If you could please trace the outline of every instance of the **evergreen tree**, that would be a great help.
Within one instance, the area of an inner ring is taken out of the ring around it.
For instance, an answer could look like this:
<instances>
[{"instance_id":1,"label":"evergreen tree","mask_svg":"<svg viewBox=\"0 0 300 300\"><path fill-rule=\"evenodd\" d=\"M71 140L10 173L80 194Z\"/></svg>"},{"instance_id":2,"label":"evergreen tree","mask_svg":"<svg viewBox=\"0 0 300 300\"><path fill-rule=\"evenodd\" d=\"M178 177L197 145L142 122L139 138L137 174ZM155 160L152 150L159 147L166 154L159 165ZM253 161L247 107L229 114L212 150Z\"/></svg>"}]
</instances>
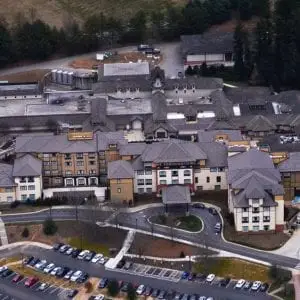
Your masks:
<instances>
[{"instance_id":1,"label":"evergreen tree","mask_svg":"<svg viewBox=\"0 0 300 300\"><path fill-rule=\"evenodd\" d=\"M234 70L239 80L241 80L245 79L245 73L246 73L244 61L244 53L245 55L244 48L244 33L243 28L241 24L238 24L235 29L234 36Z\"/></svg>"},{"instance_id":2,"label":"evergreen tree","mask_svg":"<svg viewBox=\"0 0 300 300\"><path fill-rule=\"evenodd\" d=\"M146 38L146 14L142 11L138 11L140 12L137 12L135 16L134 16L130 19L127 27L127 31L125 34L123 38L125 42L141 42L145 40Z\"/></svg>"},{"instance_id":3,"label":"evergreen tree","mask_svg":"<svg viewBox=\"0 0 300 300\"><path fill-rule=\"evenodd\" d=\"M204 7L206 7L210 22L210 24L219 24L224 22L230 19L231 17L231 4L229 0L210 0L204 2Z\"/></svg>"},{"instance_id":4,"label":"evergreen tree","mask_svg":"<svg viewBox=\"0 0 300 300\"><path fill-rule=\"evenodd\" d=\"M7 65L12 60L13 56L12 48L13 44L12 43L12 39L10 33L6 27L2 24L0 24L0 67L3 67Z\"/></svg>"},{"instance_id":5,"label":"evergreen tree","mask_svg":"<svg viewBox=\"0 0 300 300\"><path fill-rule=\"evenodd\" d=\"M248 20L252 17L253 13L252 0L239 0L238 4L238 8L239 14L241 20Z\"/></svg>"}]
</instances>

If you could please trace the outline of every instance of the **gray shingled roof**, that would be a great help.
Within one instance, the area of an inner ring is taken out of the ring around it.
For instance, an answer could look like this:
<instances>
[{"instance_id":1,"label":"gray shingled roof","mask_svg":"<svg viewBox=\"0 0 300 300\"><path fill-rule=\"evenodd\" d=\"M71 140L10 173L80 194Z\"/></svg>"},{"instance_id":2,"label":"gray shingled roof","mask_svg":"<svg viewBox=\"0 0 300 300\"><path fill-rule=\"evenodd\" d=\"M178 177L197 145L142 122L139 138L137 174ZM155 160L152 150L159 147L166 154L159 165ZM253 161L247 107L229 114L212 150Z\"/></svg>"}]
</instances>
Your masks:
<instances>
[{"instance_id":1,"label":"gray shingled roof","mask_svg":"<svg viewBox=\"0 0 300 300\"><path fill-rule=\"evenodd\" d=\"M110 179L123 179L134 178L134 171L130 162L123 160L116 160L118 161L113 161L108 163L108 174L107 178Z\"/></svg>"},{"instance_id":2,"label":"gray shingled roof","mask_svg":"<svg viewBox=\"0 0 300 300\"><path fill-rule=\"evenodd\" d=\"M32 156L32 155L27 154L23 156L15 159L14 161L13 172L13 176L16 177L36 176L40 176L42 173L42 161Z\"/></svg>"},{"instance_id":3,"label":"gray shingled roof","mask_svg":"<svg viewBox=\"0 0 300 300\"><path fill-rule=\"evenodd\" d=\"M289 153L289 157L284 161L278 164L278 168L280 172L296 172L300 171L300 152L291 152L293 153Z\"/></svg>"},{"instance_id":4,"label":"gray shingled roof","mask_svg":"<svg viewBox=\"0 0 300 300\"><path fill-rule=\"evenodd\" d=\"M221 78L207 77L186 77L182 78L166 78L164 88L166 91L169 90L173 90L176 88L180 89L178 90L188 89L192 90L192 88L200 89L213 90L220 89L220 91L223 87L223 81Z\"/></svg>"},{"instance_id":5,"label":"gray shingled roof","mask_svg":"<svg viewBox=\"0 0 300 300\"><path fill-rule=\"evenodd\" d=\"M162 199L164 204L182 204L191 203L191 199L190 190L188 186L178 185L170 185L172 186L163 187L162 190Z\"/></svg>"},{"instance_id":6,"label":"gray shingled roof","mask_svg":"<svg viewBox=\"0 0 300 300\"><path fill-rule=\"evenodd\" d=\"M119 151L121 156L126 155L130 155L134 156L141 155L145 149L147 145L146 143L142 143L138 142L140 143L129 143L121 146Z\"/></svg>"},{"instance_id":7,"label":"gray shingled roof","mask_svg":"<svg viewBox=\"0 0 300 300\"><path fill-rule=\"evenodd\" d=\"M13 171L13 167L12 165L0 163L0 187L9 187L16 186L12 175Z\"/></svg>"},{"instance_id":8,"label":"gray shingled roof","mask_svg":"<svg viewBox=\"0 0 300 300\"><path fill-rule=\"evenodd\" d=\"M228 159L227 161L228 155L228 151L226 146L220 143L216 142L207 142L203 143L198 143L199 146L201 150L205 153L207 157L206 162L206 166L209 167L227 167L228 165Z\"/></svg>"},{"instance_id":9,"label":"gray shingled roof","mask_svg":"<svg viewBox=\"0 0 300 300\"><path fill-rule=\"evenodd\" d=\"M215 141L216 134L217 135L227 135L230 141L239 141L243 140L243 137L240 131L241 130L209 130L205 131L201 130L203 131L198 131L198 142L211 142Z\"/></svg>"},{"instance_id":10,"label":"gray shingled roof","mask_svg":"<svg viewBox=\"0 0 300 300\"><path fill-rule=\"evenodd\" d=\"M265 131L272 131L276 129L276 127L269 119L264 116L260 115L258 115L254 117L246 124L246 129L249 130L256 132Z\"/></svg>"}]
</instances>

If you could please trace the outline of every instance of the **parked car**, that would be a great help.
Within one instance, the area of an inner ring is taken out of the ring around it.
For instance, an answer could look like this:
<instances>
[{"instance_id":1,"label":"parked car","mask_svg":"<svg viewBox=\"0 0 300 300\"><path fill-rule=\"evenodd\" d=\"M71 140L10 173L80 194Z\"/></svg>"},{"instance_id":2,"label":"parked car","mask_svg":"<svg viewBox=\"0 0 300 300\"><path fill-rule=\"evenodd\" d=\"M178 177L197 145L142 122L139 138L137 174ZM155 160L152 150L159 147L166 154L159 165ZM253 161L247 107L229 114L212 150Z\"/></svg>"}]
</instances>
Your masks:
<instances>
[{"instance_id":1,"label":"parked car","mask_svg":"<svg viewBox=\"0 0 300 300\"><path fill-rule=\"evenodd\" d=\"M188 277L189 282L190 281L193 281L195 279L196 275L195 273L190 273Z\"/></svg>"},{"instance_id":2,"label":"parked car","mask_svg":"<svg viewBox=\"0 0 300 300\"><path fill-rule=\"evenodd\" d=\"M199 298L200 297L196 294L194 294L190 296L190 300L198 300Z\"/></svg>"},{"instance_id":3,"label":"parked car","mask_svg":"<svg viewBox=\"0 0 300 300\"><path fill-rule=\"evenodd\" d=\"M85 257L90 251L88 250L85 250L81 251L77 257L79 260L83 260Z\"/></svg>"},{"instance_id":4,"label":"parked car","mask_svg":"<svg viewBox=\"0 0 300 300\"><path fill-rule=\"evenodd\" d=\"M201 296L200 295L199 300L206 300L206 296Z\"/></svg>"},{"instance_id":5,"label":"parked car","mask_svg":"<svg viewBox=\"0 0 300 300\"><path fill-rule=\"evenodd\" d=\"M41 260L39 258L35 258L29 262L28 265L33 267Z\"/></svg>"},{"instance_id":6,"label":"parked car","mask_svg":"<svg viewBox=\"0 0 300 300\"><path fill-rule=\"evenodd\" d=\"M127 292L129 287L129 283L127 282L123 283L123 284L121 288L122 293L123 292Z\"/></svg>"},{"instance_id":7,"label":"parked car","mask_svg":"<svg viewBox=\"0 0 300 300\"><path fill-rule=\"evenodd\" d=\"M181 299L182 300L189 300L190 296L188 294L184 294Z\"/></svg>"},{"instance_id":8,"label":"parked car","mask_svg":"<svg viewBox=\"0 0 300 300\"><path fill-rule=\"evenodd\" d=\"M260 288L260 291L263 292L267 292L269 288L269 284L267 283L263 283Z\"/></svg>"},{"instance_id":9,"label":"parked car","mask_svg":"<svg viewBox=\"0 0 300 300\"><path fill-rule=\"evenodd\" d=\"M36 269L40 270L41 268L41 270L45 268L47 264L47 261L45 260L41 260L37 262L34 266Z\"/></svg>"},{"instance_id":10,"label":"parked car","mask_svg":"<svg viewBox=\"0 0 300 300\"><path fill-rule=\"evenodd\" d=\"M97 254L92 258L91 262L93 263L97 263L103 256L103 254L99 253Z\"/></svg>"},{"instance_id":11,"label":"parked car","mask_svg":"<svg viewBox=\"0 0 300 300\"><path fill-rule=\"evenodd\" d=\"M20 281L24 278L24 276L20 274L17 274L13 277L12 282L16 283Z\"/></svg>"},{"instance_id":12,"label":"parked car","mask_svg":"<svg viewBox=\"0 0 300 300\"><path fill-rule=\"evenodd\" d=\"M57 243L55 244L54 244L52 248L54 251L57 251L65 244L61 243Z\"/></svg>"},{"instance_id":13,"label":"parked car","mask_svg":"<svg viewBox=\"0 0 300 300\"><path fill-rule=\"evenodd\" d=\"M51 272L55 267L55 264L53 263L51 263L47 265L43 270L43 272L47 274Z\"/></svg>"},{"instance_id":14,"label":"parked car","mask_svg":"<svg viewBox=\"0 0 300 300\"><path fill-rule=\"evenodd\" d=\"M33 276L34 277L28 277L24 283L24 286L27 287L31 287L39 281L39 280L38 278Z\"/></svg>"},{"instance_id":15,"label":"parked car","mask_svg":"<svg viewBox=\"0 0 300 300\"><path fill-rule=\"evenodd\" d=\"M107 262L108 258L104 257L103 257L96 263L103 265Z\"/></svg>"},{"instance_id":16,"label":"parked car","mask_svg":"<svg viewBox=\"0 0 300 300\"><path fill-rule=\"evenodd\" d=\"M262 281L254 281L251 288L252 291L258 291L260 288L262 283L260 282Z\"/></svg>"},{"instance_id":17,"label":"parked car","mask_svg":"<svg viewBox=\"0 0 300 300\"><path fill-rule=\"evenodd\" d=\"M1 275L1 277L5 278L13 274L14 272L10 269L6 269Z\"/></svg>"},{"instance_id":18,"label":"parked car","mask_svg":"<svg viewBox=\"0 0 300 300\"><path fill-rule=\"evenodd\" d=\"M78 283L84 283L89 277L90 276L86 273L84 273L75 281Z\"/></svg>"},{"instance_id":19,"label":"parked car","mask_svg":"<svg viewBox=\"0 0 300 300\"><path fill-rule=\"evenodd\" d=\"M1 274L9 268L6 266L1 266L0 269L0 274Z\"/></svg>"},{"instance_id":20,"label":"parked car","mask_svg":"<svg viewBox=\"0 0 300 300\"><path fill-rule=\"evenodd\" d=\"M207 207L202 203L195 203L193 206L196 208L204 209Z\"/></svg>"},{"instance_id":21,"label":"parked car","mask_svg":"<svg viewBox=\"0 0 300 300\"><path fill-rule=\"evenodd\" d=\"M94 300L104 300L105 298L105 296L101 294L97 295L94 297Z\"/></svg>"},{"instance_id":22,"label":"parked car","mask_svg":"<svg viewBox=\"0 0 300 300\"><path fill-rule=\"evenodd\" d=\"M211 207L210 206L209 211L210 213L214 215L217 215L218 214L216 209Z\"/></svg>"},{"instance_id":23,"label":"parked car","mask_svg":"<svg viewBox=\"0 0 300 300\"><path fill-rule=\"evenodd\" d=\"M173 300L180 300L182 298L182 294L178 292L176 292L173 298Z\"/></svg>"},{"instance_id":24,"label":"parked car","mask_svg":"<svg viewBox=\"0 0 300 300\"><path fill-rule=\"evenodd\" d=\"M59 250L60 253L64 253L71 247L68 245L64 245L60 247Z\"/></svg>"},{"instance_id":25,"label":"parked car","mask_svg":"<svg viewBox=\"0 0 300 300\"><path fill-rule=\"evenodd\" d=\"M214 300L214 298L213 297L209 297L205 300Z\"/></svg>"},{"instance_id":26,"label":"parked car","mask_svg":"<svg viewBox=\"0 0 300 300\"><path fill-rule=\"evenodd\" d=\"M64 277L64 279L69 280L74 272L73 270L69 270Z\"/></svg>"},{"instance_id":27,"label":"parked car","mask_svg":"<svg viewBox=\"0 0 300 300\"><path fill-rule=\"evenodd\" d=\"M151 296L154 298L158 297L158 296L160 292L160 290L158 289L153 289Z\"/></svg>"},{"instance_id":28,"label":"parked car","mask_svg":"<svg viewBox=\"0 0 300 300\"><path fill-rule=\"evenodd\" d=\"M252 282L250 281L246 281L243 287L244 290L249 290L251 288L252 284Z\"/></svg>"},{"instance_id":29,"label":"parked car","mask_svg":"<svg viewBox=\"0 0 300 300\"><path fill-rule=\"evenodd\" d=\"M152 288L150 286L146 286L144 293L144 295L148 297L149 296L150 296L152 292Z\"/></svg>"},{"instance_id":30,"label":"parked car","mask_svg":"<svg viewBox=\"0 0 300 300\"><path fill-rule=\"evenodd\" d=\"M196 279L202 281L206 279L207 275L201 273L197 273L199 274L196 274Z\"/></svg>"},{"instance_id":31,"label":"parked car","mask_svg":"<svg viewBox=\"0 0 300 300\"><path fill-rule=\"evenodd\" d=\"M61 267L55 267L55 269L54 267L50 273L50 275L55 276L56 276L57 272L58 272L63 268Z\"/></svg>"},{"instance_id":32,"label":"parked car","mask_svg":"<svg viewBox=\"0 0 300 300\"><path fill-rule=\"evenodd\" d=\"M68 248L66 252L65 250L65 254L67 255L71 255L74 249L71 247L69 249Z\"/></svg>"},{"instance_id":33,"label":"parked car","mask_svg":"<svg viewBox=\"0 0 300 300\"><path fill-rule=\"evenodd\" d=\"M124 266L124 269L127 270L128 270L132 267L133 263L131 261L127 261Z\"/></svg>"},{"instance_id":34,"label":"parked car","mask_svg":"<svg viewBox=\"0 0 300 300\"><path fill-rule=\"evenodd\" d=\"M137 289L136 290L136 294L138 295L142 295L143 294L145 290L145 286L143 285L139 285Z\"/></svg>"},{"instance_id":35,"label":"parked car","mask_svg":"<svg viewBox=\"0 0 300 300\"><path fill-rule=\"evenodd\" d=\"M159 293L157 298L160 299L165 299L166 293L166 291L165 290L161 290Z\"/></svg>"},{"instance_id":36,"label":"parked car","mask_svg":"<svg viewBox=\"0 0 300 300\"><path fill-rule=\"evenodd\" d=\"M38 288L37 290L39 291L43 291L50 286L50 285L46 283L42 283Z\"/></svg>"},{"instance_id":37,"label":"parked car","mask_svg":"<svg viewBox=\"0 0 300 300\"><path fill-rule=\"evenodd\" d=\"M221 222L220 224L219 222L215 224L214 229L214 230L216 233L220 233L222 228Z\"/></svg>"},{"instance_id":38,"label":"parked car","mask_svg":"<svg viewBox=\"0 0 300 300\"><path fill-rule=\"evenodd\" d=\"M70 271L70 268L66 267L63 267L56 272L56 277L62 278L63 277Z\"/></svg>"},{"instance_id":39,"label":"parked car","mask_svg":"<svg viewBox=\"0 0 300 300\"><path fill-rule=\"evenodd\" d=\"M215 274L209 274L206 278L206 282L207 282L211 283L215 278Z\"/></svg>"},{"instance_id":40,"label":"parked car","mask_svg":"<svg viewBox=\"0 0 300 300\"><path fill-rule=\"evenodd\" d=\"M231 279L228 277L224 278L220 281L220 286L226 287L229 283Z\"/></svg>"},{"instance_id":41,"label":"parked car","mask_svg":"<svg viewBox=\"0 0 300 300\"><path fill-rule=\"evenodd\" d=\"M98 288L102 289L106 287L108 283L108 279L107 278L103 278L99 281Z\"/></svg>"},{"instance_id":42,"label":"parked car","mask_svg":"<svg viewBox=\"0 0 300 300\"><path fill-rule=\"evenodd\" d=\"M27 264L25 265L29 264L33 259L34 261L34 257L32 256L28 256L30 257L26 257L23 261L23 264Z\"/></svg>"},{"instance_id":43,"label":"parked car","mask_svg":"<svg viewBox=\"0 0 300 300\"><path fill-rule=\"evenodd\" d=\"M70 279L72 282L76 282L80 276L84 273L82 271L78 270L75 272L74 272L70 278Z\"/></svg>"},{"instance_id":44,"label":"parked car","mask_svg":"<svg viewBox=\"0 0 300 300\"><path fill-rule=\"evenodd\" d=\"M75 249L77 248L73 249L71 256L74 258L78 258L76 257L83 251L80 249Z\"/></svg>"},{"instance_id":45,"label":"parked car","mask_svg":"<svg viewBox=\"0 0 300 300\"><path fill-rule=\"evenodd\" d=\"M69 298L73 298L78 294L78 290L76 289L70 289L72 290L68 290L67 293L67 297Z\"/></svg>"},{"instance_id":46,"label":"parked car","mask_svg":"<svg viewBox=\"0 0 300 300\"><path fill-rule=\"evenodd\" d=\"M183 272L181 276L181 279L185 280L188 279L189 275L189 273L187 272Z\"/></svg>"},{"instance_id":47,"label":"parked car","mask_svg":"<svg viewBox=\"0 0 300 300\"><path fill-rule=\"evenodd\" d=\"M240 289L244 286L245 282L245 280L243 279L239 279L241 280L238 280L234 287L236 289Z\"/></svg>"},{"instance_id":48,"label":"parked car","mask_svg":"<svg viewBox=\"0 0 300 300\"><path fill-rule=\"evenodd\" d=\"M94 257L96 253L93 251L91 251L85 255L84 260L87 261L91 261L93 257Z\"/></svg>"}]
</instances>

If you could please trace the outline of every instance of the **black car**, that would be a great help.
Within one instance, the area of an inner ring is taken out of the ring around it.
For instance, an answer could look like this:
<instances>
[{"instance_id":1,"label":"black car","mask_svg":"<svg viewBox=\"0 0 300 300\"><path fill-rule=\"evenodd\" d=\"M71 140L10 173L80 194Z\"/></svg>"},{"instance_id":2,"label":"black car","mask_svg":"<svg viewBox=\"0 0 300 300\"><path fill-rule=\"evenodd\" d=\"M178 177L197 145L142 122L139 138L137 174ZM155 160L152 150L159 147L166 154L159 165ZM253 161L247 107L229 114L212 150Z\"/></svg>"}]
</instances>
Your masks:
<instances>
[{"instance_id":1,"label":"black car","mask_svg":"<svg viewBox=\"0 0 300 300\"><path fill-rule=\"evenodd\" d=\"M205 209L206 208L204 204L202 203L195 203L193 206L196 208Z\"/></svg>"},{"instance_id":2,"label":"black car","mask_svg":"<svg viewBox=\"0 0 300 300\"><path fill-rule=\"evenodd\" d=\"M27 264L25 265L30 264L31 261L35 259L34 258L33 256L28 256L30 257L27 257L23 260L23 264Z\"/></svg>"},{"instance_id":3,"label":"black car","mask_svg":"<svg viewBox=\"0 0 300 300\"><path fill-rule=\"evenodd\" d=\"M266 292L269 288L269 284L267 283L263 283L260 288L259 290L262 292Z\"/></svg>"},{"instance_id":4,"label":"black car","mask_svg":"<svg viewBox=\"0 0 300 300\"><path fill-rule=\"evenodd\" d=\"M214 208L210 207L209 210L210 213L214 215L217 215L217 210Z\"/></svg>"},{"instance_id":5,"label":"black car","mask_svg":"<svg viewBox=\"0 0 300 300\"><path fill-rule=\"evenodd\" d=\"M220 281L220 286L225 287L228 285L231 279L228 277L224 278Z\"/></svg>"},{"instance_id":6,"label":"black car","mask_svg":"<svg viewBox=\"0 0 300 300\"><path fill-rule=\"evenodd\" d=\"M77 280L76 282L79 283L84 283L89 277L90 276L86 273L83 273Z\"/></svg>"},{"instance_id":7,"label":"black car","mask_svg":"<svg viewBox=\"0 0 300 300\"><path fill-rule=\"evenodd\" d=\"M29 266L33 266L39 262L40 262L40 259L38 258L34 258L33 261L32 259L30 263L28 263Z\"/></svg>"},{"instance_id":8,"label":"black car","mask_svg":"<svg viewBox=\"0 0 300 300\"><path fill-rule=\"evenodd\" d=\"M158 289L154 289L152 292L151 296L155 298L158 297L158 296L160 292L160 290Z\"/></svg>"},{"instance_id":9,"label":"black car","mask_svg":"<svg viewBox=\"0 0 300 300\"><path fill-rule=\"evenodd\" d=\"M146 286L146 287L143 294L145 296L150 296L152 292L152 288L150 286Z\"/></svg>"},{"instance_id":10,"label":"black car","mask_svg":"<svg viewBox=\"0 0 300 300\"><path fill-rule=\"evenodd\" d=\"M121 288L122 293L123 292L127 292L129 288L129 284L130 283L127 282L123 283L123 284Z\"/></svg>"},{"instance_id":11,"label":"black car","mask_svg":"<svg viewBox=\"0 0 300 300\"><path fill-rule=\"evenodd\" d=\"M76 249L76 248L72 251L71 255L73 258L77 258L77 257L82 250L80 249Z\"/></svg>"},{"instance_id":12,"label":"black car","mask_svg":"<svg viewBox=\"0 0 300 300\"><path fill-rule=\"evenodd\" d=\"M1 275L2 278L5 278L9 276L14 273L11 269L8 269L4 271Z\"/></svg>"},{"instance_id":13,"label":"black car","mask_svg":"<svg viewBox=\"0 0 300 300\"><path fill-rule=\"evenodd\" d=\"M70 271L70 268L66 267L62 267L64 268L59 269L56 274L56 277L62 278L63 277Z\"/></svg>"},{"instance_id":14,"label":"black car","mask_svg":"<svg viewBox=\"0 0 300 300\"><path fill-rule=\"evenodd\" d=\"M68 298L73 298L78 294L78 290L74 289L75 290L68 290L67 295Z\"/></svg>"},{"instance_id":15,"label":"black car","mask_svg":"<svg viewBox=\"0 0 300 300\"><path fill-rule=\"evenodd\" d=\"M197 273L199 274L196 274L196 279L200 281L204 281L207 277L207 275L201 273Z\"/></svg>"},{"instance_id":16,"label":"black car","mask_svg":"<svg viewBox=\"0 0 300 300\"><path fill-rule=\"evenodd\" d=\"M60 248L60 247L64 245L63 243L57 243L55 244L54 244L52 248L54 251L58 251Z\"/></svg>"},{"instance_id":17,"label":"black car","mask_svg":"<svg viewBox=\"0 0 300 300\"><path fill-rule=\"evenodd\" d=\"M96 252L92 251L90 251L84 258L85 261L91 261L92 259L96 254Z\"/></svg>"},{"instance_id":18,"label":"black car","mask_svg":"<svg viewBox=\"0 0 300 300\"><path fill-rule=\"evenodd\" d=\"M165 299L166 293L167 295L166 291L162 290L159 292L159 293L157 298L160 299Z\"/></svg>"},{"instance_id":19,"label":"black car","mask_svg":"<svg viewBox=\"0 0 300 300\"><path fill-rule=\"evenodd\" d=\"M108 283L108 279L106 278L102 278L99 283L98 286L98 288L102 289L106 287Z\"/></svg>"}]
</instances>

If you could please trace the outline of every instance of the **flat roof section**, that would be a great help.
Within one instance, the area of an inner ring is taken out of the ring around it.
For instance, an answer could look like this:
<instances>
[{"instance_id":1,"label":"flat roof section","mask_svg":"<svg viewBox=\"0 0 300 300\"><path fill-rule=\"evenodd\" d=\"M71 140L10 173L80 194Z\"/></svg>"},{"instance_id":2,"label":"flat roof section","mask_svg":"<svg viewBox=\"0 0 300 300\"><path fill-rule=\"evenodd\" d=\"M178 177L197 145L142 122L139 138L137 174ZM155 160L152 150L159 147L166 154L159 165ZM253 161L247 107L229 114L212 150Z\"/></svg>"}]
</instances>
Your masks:
<instances>
[{"instance_id":1,"label":"flat roof section","mask_svg":"<svg viewBox=\"0 0 300 300\"><path fill-rule=\"evenodd\" d=\"M141 75L150 75L149 64L148 62L139 62L137 63L120 63L108 64L104 64L104 71L103 75L106 76L120 76Z\"/></svg>"},{"instance_id":2,"label":"flat roof section","mask_svg":"<svg viewBox=\"0 0 300 300\"><path fill-rule=\"evenodd\" d=\"M151 99L125 99L123 100L109 100L107 103L107 115L125 115L144 114L148 114L152 113Z\"/></svg>"}]
</instances>

